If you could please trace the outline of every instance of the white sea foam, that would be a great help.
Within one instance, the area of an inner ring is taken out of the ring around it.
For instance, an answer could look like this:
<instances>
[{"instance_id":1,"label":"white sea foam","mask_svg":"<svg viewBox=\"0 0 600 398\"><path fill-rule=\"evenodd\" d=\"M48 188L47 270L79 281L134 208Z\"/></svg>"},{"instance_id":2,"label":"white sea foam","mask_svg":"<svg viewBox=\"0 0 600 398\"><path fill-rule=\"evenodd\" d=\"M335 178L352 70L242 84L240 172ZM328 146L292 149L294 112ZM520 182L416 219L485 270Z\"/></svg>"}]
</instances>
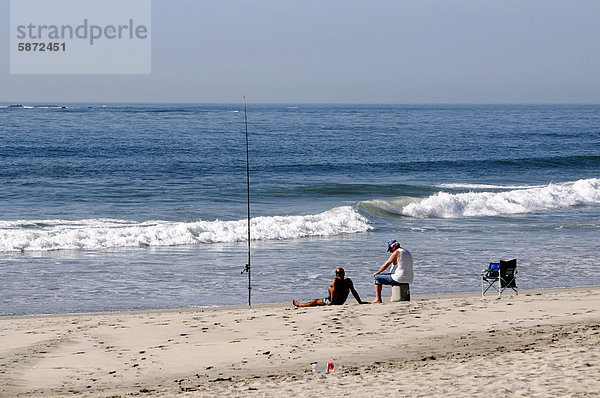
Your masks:
<instances>
[{"instance_id":1,"label":"white sea foam","mask_svg":"<svg viewBox=\"0 0 600 398\"><path fill-rule=\"evenodd\" d=\"M579 205L600 204L600 179L595 178L538 187L497 192L474 192L453 194L444 192L440 192L424 199L409 204L400 209L400 214L407 216L421 218L449 218L483 216L496 216L531 213L541 211L566 208Z\"/></svg>"},{"instance_id":2,"label":"white sea foam","mask_svg":"<svg viewBox=\"0 0 600 398\"><path fill-rule=\"evenodd\" d=\"M0 108L24 109L67 109L67 107L65 106L53 105L39 105L35 106L27 105L11 105L9 106L0 106Z\"/></svg>"},{"instance_id":3,"label":"white sea foam","mask_svg":"<svg viewBox=\"0 0 600 398\"><path fill-rule=\"evenodd\" d=\"M245 241L247 237L247 220L184 222L151 221L139 223L121 220L103 219L90 219L77 221L57 220L29 221L0 221L0 252L39 251L74 249L97 249L131 247L155 247L206 244ZM253 240L276 240L318 236L330 236L343 234L364 232L372 228L366 219L350 206L335 208L318 214L302 216L289 216L257 217L252 219L251 230Z\"/></svg>"}]
</instances>

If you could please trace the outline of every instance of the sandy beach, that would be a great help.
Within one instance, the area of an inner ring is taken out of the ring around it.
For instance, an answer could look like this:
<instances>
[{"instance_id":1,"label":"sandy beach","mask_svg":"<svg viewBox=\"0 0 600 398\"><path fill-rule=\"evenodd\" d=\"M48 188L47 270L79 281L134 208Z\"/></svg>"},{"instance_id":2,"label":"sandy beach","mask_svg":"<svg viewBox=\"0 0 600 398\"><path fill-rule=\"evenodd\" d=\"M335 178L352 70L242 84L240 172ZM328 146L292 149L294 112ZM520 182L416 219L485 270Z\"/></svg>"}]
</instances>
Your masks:
<instances>
[{"instance_id":1,"label":"sandy beach","mask_svg":"<svg viewBox=\"0 0 600 398\"><path fill-rule=\"evenodd\" d=\"M493 294L483 299L477 294L414 296L411 302L359 305L352 301L343 306L294 309L290 304L155 311L15 317L0 317L0 396L89 396L93 397L134 396L315 396L330 395L365 396L371 394L401 396L598 396L600 392L600 287L522 291L518 296L507 294L497 300ZM311 363L333 361L344 364L344 369L330 373L311 373Z\"/></svg>"}]
</instances>

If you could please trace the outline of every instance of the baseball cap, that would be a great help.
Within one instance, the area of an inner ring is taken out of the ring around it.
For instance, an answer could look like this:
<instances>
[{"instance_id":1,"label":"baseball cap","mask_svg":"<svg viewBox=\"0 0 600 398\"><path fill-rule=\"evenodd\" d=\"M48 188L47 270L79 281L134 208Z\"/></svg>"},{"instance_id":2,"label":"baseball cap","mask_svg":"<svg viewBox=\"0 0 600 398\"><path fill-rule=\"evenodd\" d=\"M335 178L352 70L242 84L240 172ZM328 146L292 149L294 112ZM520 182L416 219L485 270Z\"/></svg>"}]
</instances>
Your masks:
<instances>
[{"instance_id":1,"label":"baseball cap","mask_svg":"<svg viewBox=\"0 0 600 398\"><path fill-rule=\"evenodd\" d=\"M387 250L388 252L391 251L391 246L398 242L395 240L391 240L387 242L388 249Z\"/></svg>"}]
</instances>

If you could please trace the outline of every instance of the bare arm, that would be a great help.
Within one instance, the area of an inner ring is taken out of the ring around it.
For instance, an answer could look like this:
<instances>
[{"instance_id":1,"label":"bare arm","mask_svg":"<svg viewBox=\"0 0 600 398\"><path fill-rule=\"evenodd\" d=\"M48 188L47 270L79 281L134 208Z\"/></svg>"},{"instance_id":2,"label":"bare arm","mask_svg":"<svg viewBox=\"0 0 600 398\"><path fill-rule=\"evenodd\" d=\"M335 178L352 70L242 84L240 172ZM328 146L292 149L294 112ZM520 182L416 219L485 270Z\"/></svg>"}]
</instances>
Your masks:
<instances>
[{"instance_id":1,"label":"bare arm","mask_svg":"<svg viewBox=\"0 0 600 398\"><path fill-rule=\"evenodd\" d=\"M362 301L358 293L355 289L353 285L353 282L349 279L347 279L348 286L355 299L356 299L359 304L367 304L367 302Z\"/></svg>"},{"instance_id":2,"label":"bare arm","mask_svg":"<svg viewBox=\"0 0 600 398\"><path fill-rule=\"evenodd\" d=\"M373 276L374 276L381 273L385 270L393 263L394 263L394 259L396 259L399 252L397 251L393 253L392 253L388 259L378 270L378 271L373 274Z\"/></svg>"}]
</instances>

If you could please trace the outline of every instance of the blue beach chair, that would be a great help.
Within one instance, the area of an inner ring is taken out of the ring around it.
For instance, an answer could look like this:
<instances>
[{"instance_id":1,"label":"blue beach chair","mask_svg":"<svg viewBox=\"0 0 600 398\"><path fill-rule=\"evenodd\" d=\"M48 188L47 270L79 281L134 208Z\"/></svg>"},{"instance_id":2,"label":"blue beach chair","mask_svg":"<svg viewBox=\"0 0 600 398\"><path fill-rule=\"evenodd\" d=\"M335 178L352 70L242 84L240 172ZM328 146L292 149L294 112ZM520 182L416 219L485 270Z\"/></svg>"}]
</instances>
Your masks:
<instances>
[{"instance_id":1,"label":"blue beach chair","mask_svg":"<svg viewBox=\"0 0 600 398\"><path fill-rule=\"evenodd\" d=\"M498 291L498 297L500 298L503 291L509 288L513 290L518 296L518 288L516 283L517 271L517 259L506 261L502 260L498 263L490 263L488 268L481 271L482 283L482 297L484 297L486 292L492 287Z\"/></svg>"}]
</instances>

